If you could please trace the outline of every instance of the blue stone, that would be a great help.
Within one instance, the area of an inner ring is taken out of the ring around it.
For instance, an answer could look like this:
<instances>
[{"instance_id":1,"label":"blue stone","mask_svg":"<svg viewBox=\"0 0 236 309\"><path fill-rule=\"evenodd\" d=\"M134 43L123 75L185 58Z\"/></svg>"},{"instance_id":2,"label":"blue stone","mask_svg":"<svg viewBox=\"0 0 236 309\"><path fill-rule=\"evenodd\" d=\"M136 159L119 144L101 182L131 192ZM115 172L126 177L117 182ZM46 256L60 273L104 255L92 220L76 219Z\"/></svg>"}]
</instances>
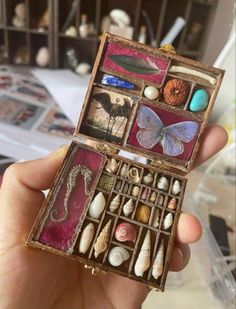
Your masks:
<instances>
[{"instance_id":1,"label":"blue stone","mask_svg":"<svg viewBox=\"0 0 236 309\"><path fill-rule=\"evenodd\" d=\"M208 104L209 96L207 92L203 89L200 89L196 90L192 97L189 107L190 111L195 112L203 111L207 108Z\"/></svg>"},{"instance_id":2,"label":"blue stone","mask_svg":"<svg viewBox=\"0 0 236 309\"><path fill-rule=\"evenodd\" d=\"M125 89L129 89L131 90L135 88L135 84L119 78L114 76L105 74L101 82L103 85L107 85L111 86Z\"/></svg>"}]
</instances>

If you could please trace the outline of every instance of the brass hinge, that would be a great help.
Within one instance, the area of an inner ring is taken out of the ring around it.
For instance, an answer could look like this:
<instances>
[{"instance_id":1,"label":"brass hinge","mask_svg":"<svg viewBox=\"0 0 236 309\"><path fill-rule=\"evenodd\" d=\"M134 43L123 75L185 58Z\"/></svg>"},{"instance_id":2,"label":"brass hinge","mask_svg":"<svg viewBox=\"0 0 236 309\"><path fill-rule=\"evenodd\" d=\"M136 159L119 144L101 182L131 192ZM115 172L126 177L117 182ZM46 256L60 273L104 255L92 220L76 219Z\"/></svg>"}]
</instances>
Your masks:
<instances>
[{"instance_id":1,"label":"brass hinge","mask_svg":"<svg viewBox=\"0 0 236 309\"><path fill-rule=\"evenodd\" d=\"M90 270L91 270L91 274L95 276L95 275L102 274L106 274L106 272L100 269L95 267L95 268L86 264L84 266L85 269Z\"/></svg>"},{"instance_id":2,"label":"brass hinge","mask_svg":"<svg viewBox=\"0 0 236 309\"><path fill-rule=\"evenodd\" d=\"M151 160L150 164L152 167L156 167L164 170L169 170L170 168L168 165L159 160Z\"/></svg>"},{"instance_id":3,"label":"brass hinge","mask_svg":"<svg viewBox=\"0 0 236 309\"><path fill-rule=\"evenodd\" d=\"M161 51L171 53L176 54L175 48L174 48L172 44L164 44L158 49Z\"/></svg>"}]
</instances>

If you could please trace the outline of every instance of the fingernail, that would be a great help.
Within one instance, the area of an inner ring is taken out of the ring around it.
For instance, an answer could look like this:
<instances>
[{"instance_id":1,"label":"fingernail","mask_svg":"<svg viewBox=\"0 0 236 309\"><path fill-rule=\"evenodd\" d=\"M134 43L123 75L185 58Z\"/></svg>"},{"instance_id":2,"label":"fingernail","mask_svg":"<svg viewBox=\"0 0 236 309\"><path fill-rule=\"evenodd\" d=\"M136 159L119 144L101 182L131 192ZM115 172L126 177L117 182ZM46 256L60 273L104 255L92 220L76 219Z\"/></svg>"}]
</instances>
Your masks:
<instances>
[{"instance_id":1,"label":"fingernail","mask_svg":"<svg viewBox=\"0 0 236 309\"><path fill-rule=\"evenodd\" d=\"M46 159L59 156L62 157L64 157L68 150L69 146L67 145L62 145L61 147L51 153L45 157Z\"/></svg>"}]
</instances>

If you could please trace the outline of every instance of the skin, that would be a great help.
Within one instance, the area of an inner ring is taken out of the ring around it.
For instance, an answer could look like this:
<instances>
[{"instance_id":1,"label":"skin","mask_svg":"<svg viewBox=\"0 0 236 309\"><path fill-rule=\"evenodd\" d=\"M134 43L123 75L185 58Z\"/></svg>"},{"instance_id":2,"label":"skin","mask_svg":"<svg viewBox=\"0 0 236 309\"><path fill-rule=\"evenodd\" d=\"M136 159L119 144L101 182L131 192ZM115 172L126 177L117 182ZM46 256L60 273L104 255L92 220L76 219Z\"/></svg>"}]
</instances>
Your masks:
<instances>
[{"instance_id":1,"label":"skin","mask_svg":"<svg viewBox=\"0 0 236 309\"><path fill-rule=\"evenodd\" d=\"M80 264L65 258L46 252L26 247L24 243L27 236L43 202L44 196L41 190L49 188L68 148L64 147L47 157L42 159L12 165L5 173L0 194L0 309L118 309L138 309L147 296L149 289L144 285L116 275L110 274L93 276ZM190 214L182 213L179 222L176 240L170 265L170 271L181 271L187 264L191 255L188 244L195 242L201 237L201 225L197 218ZM200 164L219 151L225 144L227 140L227 133L220 126L209 126L206 130L196 159L195 166Z\"/></svg>"}]
</instances>

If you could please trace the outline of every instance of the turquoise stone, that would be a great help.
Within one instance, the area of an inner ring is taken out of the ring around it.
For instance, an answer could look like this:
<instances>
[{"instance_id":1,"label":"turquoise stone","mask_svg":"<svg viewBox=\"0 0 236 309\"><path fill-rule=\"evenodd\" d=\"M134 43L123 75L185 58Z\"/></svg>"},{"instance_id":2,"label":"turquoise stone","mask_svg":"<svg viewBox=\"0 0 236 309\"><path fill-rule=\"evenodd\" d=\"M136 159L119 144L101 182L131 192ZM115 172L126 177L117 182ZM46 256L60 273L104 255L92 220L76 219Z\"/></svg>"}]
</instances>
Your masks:
<instances>
[{"instance_id":1,"label":"turquoise stone","mask_svg":"<svg viewBox=\"0 0 236 309\"><path fill-rule=\"evenodd\" d=\"M189 107L190 111L195 112L204 111L208 105L209 96L207 92L203 89L197 89L193 95L192 99L191 99Z\"/></svg>"}]
</instances>

